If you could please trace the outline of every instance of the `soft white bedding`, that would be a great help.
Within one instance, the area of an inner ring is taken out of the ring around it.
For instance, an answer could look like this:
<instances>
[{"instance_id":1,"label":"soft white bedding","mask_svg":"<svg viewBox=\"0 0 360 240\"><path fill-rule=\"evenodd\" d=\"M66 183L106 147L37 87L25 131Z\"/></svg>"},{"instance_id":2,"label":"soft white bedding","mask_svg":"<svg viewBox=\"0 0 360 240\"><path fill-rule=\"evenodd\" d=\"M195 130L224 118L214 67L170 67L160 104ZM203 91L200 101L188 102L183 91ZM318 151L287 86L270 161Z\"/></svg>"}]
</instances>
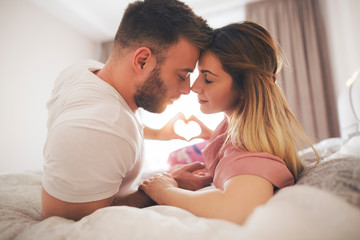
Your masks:
<instances>
[{"instance_id":1,"label":"soft white bedding","mask_svg":"<svg viewBox=\"0 0 360 240\"><path fill-rule=\"evenodd\" d=\"M144 209L140 209L128 207L110 207L99 210L77 222L72 221L57 217L42 220L40 199L41 173L5 174L0 175L0 240L15 239L45 240L64 239L74 240L87 239L187 239L282 239L360 239L360 156L350 150L358 151L358 146L349 144L341 147L342 141L336 139L318 145L324 157L322 164L316 166L311 163L311 153L304 151L303 156L309 163L303 177L296 185L282 189L264 205L257 208L249 218L245 225L241 226L222 220L200 218L182 209L166 206L156 206ZM319 183L317 179L322 173L329 178L324 177ZM336 185L336 192L331 190Z\"/></svg>"}]
</instances>

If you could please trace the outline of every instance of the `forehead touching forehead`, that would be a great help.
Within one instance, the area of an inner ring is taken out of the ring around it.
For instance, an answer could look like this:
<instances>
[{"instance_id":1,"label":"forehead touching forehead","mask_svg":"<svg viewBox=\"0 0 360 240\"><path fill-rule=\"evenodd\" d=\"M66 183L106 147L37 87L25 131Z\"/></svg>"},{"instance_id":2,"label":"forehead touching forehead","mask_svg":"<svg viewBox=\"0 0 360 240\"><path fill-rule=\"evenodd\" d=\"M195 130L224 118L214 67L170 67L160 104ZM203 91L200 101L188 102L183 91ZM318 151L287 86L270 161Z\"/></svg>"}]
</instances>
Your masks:
<instances>
[{"instance_id":1,"label":"forehead touching forehead","mask_svg":"<svg viewBox=\"0 0 360 240\"><path fill-rule=\"evenodd\" d=\"M176 69L174 70L191 72L194 70L195 66L200 54L200 49L186 39L182 37L180 37L178 41L169 47L164 55L165 58L163 66L174 68Z\"/></svg>"}]
</instances>

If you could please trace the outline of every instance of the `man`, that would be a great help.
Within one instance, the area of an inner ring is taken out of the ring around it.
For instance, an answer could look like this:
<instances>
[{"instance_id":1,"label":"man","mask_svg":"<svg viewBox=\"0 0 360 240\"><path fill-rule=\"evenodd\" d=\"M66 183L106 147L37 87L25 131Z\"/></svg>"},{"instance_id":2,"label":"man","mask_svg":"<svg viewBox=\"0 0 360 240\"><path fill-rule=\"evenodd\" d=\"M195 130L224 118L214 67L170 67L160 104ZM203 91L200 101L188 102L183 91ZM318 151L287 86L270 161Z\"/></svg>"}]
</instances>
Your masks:
<instances>
[{"instance_id":1,"label":"man","mask_svg":"<svg viewBox=\"0 0 360 240\"><path fill-rule=\"evenodd\" d=\"M125 12L116 35L112 52L105 65L91 60L69 68L62 72L57 79L48 106L49 112L48 135L44 150L44 170L42 196L43 217L57 216L78 220L100 208L112 205L126 205L140 207L149 206L153 202L141 191L130 192L139 173L143 157L143 130L135 111L140 108L156 113L164 111L167 105L179 98L181 94L188 94L190 90L189 74L194 69L201 50L207 47L211 39L211 30L203 19L195 15L190 8L183 3L176 0L146 0L130 3ZM191 165L172 173L183 188L196 190L210 183L209 177L202 177L192 173L203 166ZM145 136L163 139L172 132L162 132L154 134L155 130L146 129Z\"/></svg>"}]
</instances>

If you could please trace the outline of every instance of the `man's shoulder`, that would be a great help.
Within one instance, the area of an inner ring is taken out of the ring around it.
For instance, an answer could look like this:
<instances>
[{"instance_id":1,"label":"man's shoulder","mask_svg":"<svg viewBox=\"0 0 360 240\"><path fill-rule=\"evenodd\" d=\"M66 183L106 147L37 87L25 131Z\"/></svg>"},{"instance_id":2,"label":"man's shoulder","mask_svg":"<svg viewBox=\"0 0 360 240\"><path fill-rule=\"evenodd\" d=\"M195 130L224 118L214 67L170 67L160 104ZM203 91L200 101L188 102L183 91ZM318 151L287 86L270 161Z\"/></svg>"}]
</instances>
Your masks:
<instances>
[{"instance_id":1,"label":"man's shoulder","mask_svg":"<svg viewBox=\"0 0 360 240\"><path fill-rule=\"evenodd\" d=\"M86 59L88 60L83 60L74 64L70 65L63 70L63 72L65 72L79 69L96 68L101 68L105 65L104 64L98 61L90 59Z\"/></svg>"},{"instance_id":2,"label":"man's shoulder","mask_svg":"<svg viewBox=\"0 0 360 240\"><path fill-rule=\"evenodd\" d=\"M100 127L107 129L111 129L118 130L122 129L128 131L130 131L137 128L138 123L134 115L128 111L123 107L119 104L117 104L110 102L98 102L100 103L85 105L87 104L83 104L83 106L73 107L68 109L58 116L57 122L60 123L71 121L70 122L76 125L77 122L86 122L89 127L93 125L93 128Z\"/></svg>"}]
</instances>

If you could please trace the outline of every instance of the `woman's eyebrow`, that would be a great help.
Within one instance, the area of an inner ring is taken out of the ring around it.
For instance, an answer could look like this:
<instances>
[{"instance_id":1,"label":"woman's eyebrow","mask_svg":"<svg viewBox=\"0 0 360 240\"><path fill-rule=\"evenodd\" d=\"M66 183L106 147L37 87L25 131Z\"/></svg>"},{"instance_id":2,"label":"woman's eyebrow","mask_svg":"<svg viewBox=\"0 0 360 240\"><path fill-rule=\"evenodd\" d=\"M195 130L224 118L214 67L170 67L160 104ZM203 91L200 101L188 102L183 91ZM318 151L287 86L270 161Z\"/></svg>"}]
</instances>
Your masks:
<instances>
[{"instance_id":1,"label":"woman's eyebrow","mask_svg":"<svg viewBox=\"0 0 360 240\"><path fill-rule=\"evenodd\" d=\"M201 73L208 73L214 76L218 77L219 76L215 74L208 70L201 70Z\"/></svg>"}]
</instances>

